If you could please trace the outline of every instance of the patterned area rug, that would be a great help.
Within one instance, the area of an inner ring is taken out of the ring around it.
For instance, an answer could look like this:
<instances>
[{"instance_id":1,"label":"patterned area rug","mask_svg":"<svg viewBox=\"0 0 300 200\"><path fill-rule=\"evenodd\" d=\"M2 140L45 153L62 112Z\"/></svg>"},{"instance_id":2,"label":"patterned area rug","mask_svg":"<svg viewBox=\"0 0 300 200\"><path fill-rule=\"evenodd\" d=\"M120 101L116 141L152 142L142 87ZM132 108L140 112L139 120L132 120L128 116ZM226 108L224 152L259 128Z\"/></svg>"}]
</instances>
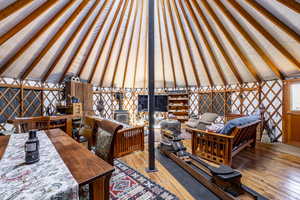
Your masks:
<instances>
[{"instance_id":1,"label":"patterned area rug","mask_svg":"<svg viewBox=\"0 0 300 200\"><path fill-rule=\"evenodd\" d=\"M113 200L177 200L178 198L174 195L166 190L161 186L155 183L146 177L125 164L118 160L114 161L115 170L113 173L110 183L110 199ZM81 189L80 200L88 200L88 187L82 187Z\"/></svg>"}]
</instances>

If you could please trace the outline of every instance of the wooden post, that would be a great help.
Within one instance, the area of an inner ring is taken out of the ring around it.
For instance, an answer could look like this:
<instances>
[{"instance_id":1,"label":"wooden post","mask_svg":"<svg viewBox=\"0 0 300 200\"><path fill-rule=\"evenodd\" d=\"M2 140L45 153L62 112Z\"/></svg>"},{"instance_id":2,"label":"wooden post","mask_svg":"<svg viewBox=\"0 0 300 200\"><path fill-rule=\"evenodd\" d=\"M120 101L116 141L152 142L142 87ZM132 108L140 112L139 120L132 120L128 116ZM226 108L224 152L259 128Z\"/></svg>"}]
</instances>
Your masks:
<instances>
[{"instance_id":1,"label":"wooden post","mask_svg":"<svg viewBox=\"0 0 300 200\"><path fill-rule=\"evenodd\" d=\"M24 115L23 110L24 112L24 107L23 109L24 105L24 92L23 85L23 81L20 81L20 117L23 117Z\"/></svg>"},{"instance_id":2,"label":"wooden post","mask_svg":"<svg viewBox=\"0 0 300 200\"><path fill-rule=\"evenodd\" d=\"M154 15L155 1L153 0L149 0L149 30L148 35L149 33L148 48L148 77L149 99L149 107L148 105L149 111L149 138L148 142L149 150L149 168L146 170L149 172L154 172L156 171L155 164L155 149L154 122L154 112L155 100L154 96L155 80L155 70L154 64L155 66L155 60L154 56L155 54L154 50L155 46L154 35Z\"/></svg>"}]
</instances>

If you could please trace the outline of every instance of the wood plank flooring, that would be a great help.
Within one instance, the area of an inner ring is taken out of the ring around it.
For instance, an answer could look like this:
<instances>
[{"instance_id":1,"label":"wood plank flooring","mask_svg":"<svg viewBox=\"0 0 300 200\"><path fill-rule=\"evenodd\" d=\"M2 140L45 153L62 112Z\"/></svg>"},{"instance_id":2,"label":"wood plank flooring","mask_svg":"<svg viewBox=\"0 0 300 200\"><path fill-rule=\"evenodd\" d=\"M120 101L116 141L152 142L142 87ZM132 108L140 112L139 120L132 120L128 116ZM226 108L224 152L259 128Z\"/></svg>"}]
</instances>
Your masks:
<instances>
[{"instance_id":1,"label":"wood plank flooring","mask_svg":"<svg viewBox=\"0 0 300 200\"><path fill-rule=\"evenodd\" d=\"M241 171L243 175L242 182L254 190L268 198L282 200L300 200L300 155L300 148L296 148L288 145L278 144L266 144L258 143L256 149L247 149L239 153L233 160L233 167ZM155 173L149 174L144 171L147 166L148 154L146 149L144 152L136 152L120 159L125 162L130 166L151 179L176 195L181 199L190 200L194 199L180 183L157 161L156 164L159 171ZM190 140L185 140L184 143L187 148L190 149Z\"/></svg>"}]
</instances>

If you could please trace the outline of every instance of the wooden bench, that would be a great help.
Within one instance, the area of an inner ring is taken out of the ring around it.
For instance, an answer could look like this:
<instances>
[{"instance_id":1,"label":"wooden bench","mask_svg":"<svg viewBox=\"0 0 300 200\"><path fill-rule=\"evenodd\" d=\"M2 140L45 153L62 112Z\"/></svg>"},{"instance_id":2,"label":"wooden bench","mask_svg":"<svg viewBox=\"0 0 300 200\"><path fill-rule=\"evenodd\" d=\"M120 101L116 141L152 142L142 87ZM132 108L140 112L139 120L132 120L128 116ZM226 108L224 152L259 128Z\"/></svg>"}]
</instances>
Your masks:
<instances>
[{"instance_id":1,"label":"wooden bench","mask_svg":"<svg viewBox=\"0 0 300 200\"><path fill-rule=\"evenodd\" d=\"M195 129L188 128L192 135L192 153L202 158L215 163L220 164L231 166L233 156L234 156L248 146L255 147L256 143L256 131L258 124L259 126L260 121L256 121L245 125L234 128L230 135L226 135L213 132Z\"/></svg>"}]
</instances>

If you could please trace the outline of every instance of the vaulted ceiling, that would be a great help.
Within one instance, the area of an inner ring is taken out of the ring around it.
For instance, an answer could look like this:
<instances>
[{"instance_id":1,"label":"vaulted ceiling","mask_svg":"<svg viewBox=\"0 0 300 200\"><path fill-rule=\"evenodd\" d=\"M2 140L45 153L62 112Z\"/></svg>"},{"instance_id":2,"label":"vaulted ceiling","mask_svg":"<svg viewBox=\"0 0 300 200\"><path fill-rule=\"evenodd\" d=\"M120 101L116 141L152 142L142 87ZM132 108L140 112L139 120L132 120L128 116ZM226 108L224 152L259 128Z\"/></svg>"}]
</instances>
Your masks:
<instances>
[{"instance_id":1,"label":"vaulted ceiling","mask_svg":"<svg viewBox=\"0 0 300 200\"><path fill-rule=\"evenodd\" d=\"M111 87L140 88L147 87L147 65L148 1L144 0L0 0L0 76L54 82L60 82L70 75L78 75L82 79L104 87ZM219 85L266 80L277 78L283 79L300 75L300 0L155 0L155 81L156 87L174 87Z\"/></svg>"}]
</instances>

